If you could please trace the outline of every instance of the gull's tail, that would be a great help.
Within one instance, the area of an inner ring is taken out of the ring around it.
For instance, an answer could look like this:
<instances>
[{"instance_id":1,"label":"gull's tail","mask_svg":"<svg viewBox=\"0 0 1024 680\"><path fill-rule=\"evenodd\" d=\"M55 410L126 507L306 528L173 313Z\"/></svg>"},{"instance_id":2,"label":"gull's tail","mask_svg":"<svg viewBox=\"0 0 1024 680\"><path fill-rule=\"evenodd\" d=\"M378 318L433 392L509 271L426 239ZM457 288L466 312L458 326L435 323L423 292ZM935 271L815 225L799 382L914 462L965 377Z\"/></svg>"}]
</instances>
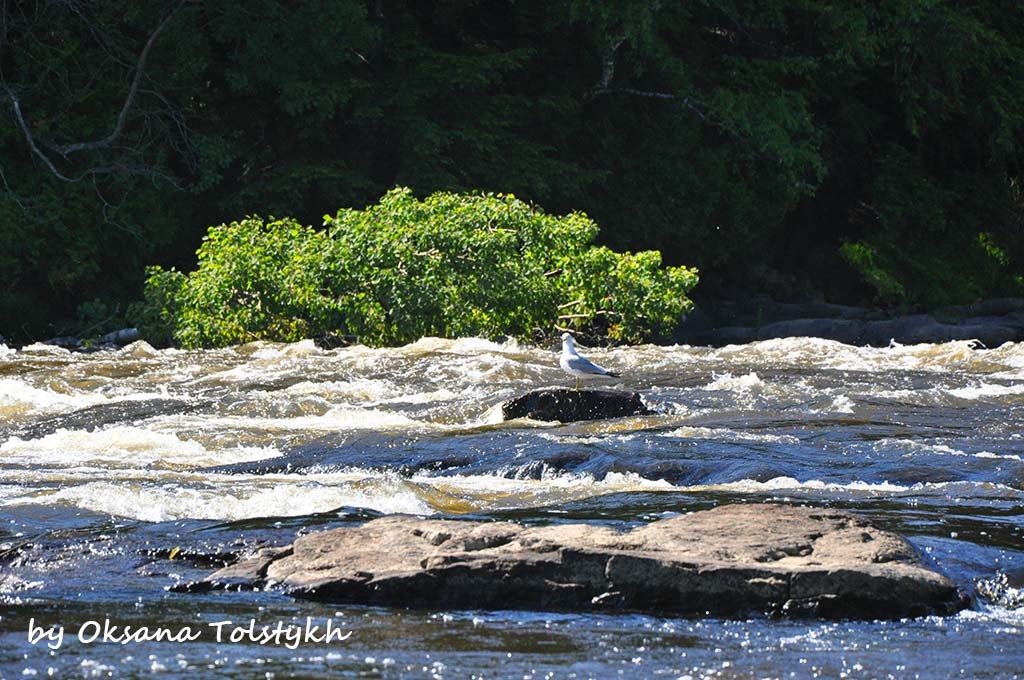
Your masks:
<instances>
[{"instance_id":1,"label":"gull's tail","mask_svg":"<svg viewBox=\"0 0 1024 680\"><path fill-rule=\"evenodd\" d=\"M611 377L620 377L620 374L610 371L605 371L604 375Z\"/></svg>"}]
</instances>

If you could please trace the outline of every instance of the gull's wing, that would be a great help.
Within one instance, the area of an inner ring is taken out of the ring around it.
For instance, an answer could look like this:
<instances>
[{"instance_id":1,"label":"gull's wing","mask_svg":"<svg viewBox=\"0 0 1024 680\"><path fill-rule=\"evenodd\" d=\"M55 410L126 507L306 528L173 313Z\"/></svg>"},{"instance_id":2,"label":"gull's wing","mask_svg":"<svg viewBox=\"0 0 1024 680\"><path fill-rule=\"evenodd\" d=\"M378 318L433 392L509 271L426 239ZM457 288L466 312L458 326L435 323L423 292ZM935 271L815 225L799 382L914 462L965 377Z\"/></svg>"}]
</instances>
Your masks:
<instances>
[{"instance_id":1,"label":"gull's wing","mask_svg":"<svg viewBox=\"0 0 1024 680\"><path fill-rule=\"evenodd\" d=\"M567 359L567 366L572 370L592 374L617 376L610 371L575 353Z\"/></svg>"}]
</instances>

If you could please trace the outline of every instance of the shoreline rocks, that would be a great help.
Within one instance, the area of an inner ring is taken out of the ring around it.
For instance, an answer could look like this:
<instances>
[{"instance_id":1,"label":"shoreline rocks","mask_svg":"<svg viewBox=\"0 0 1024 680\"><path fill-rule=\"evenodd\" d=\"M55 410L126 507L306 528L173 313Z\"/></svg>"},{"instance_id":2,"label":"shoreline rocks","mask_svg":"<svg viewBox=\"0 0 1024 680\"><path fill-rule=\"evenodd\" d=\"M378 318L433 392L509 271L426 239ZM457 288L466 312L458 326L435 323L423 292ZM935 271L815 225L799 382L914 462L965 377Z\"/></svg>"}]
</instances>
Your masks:
<instances>
[{"instance_id":1,"label":"shoreline rocks","mask_svg":"<svg viewBox=\"0 0 1024 680\"><path fill-rule=\"evenodd\" d=\"M54 337L41 341L41 344L56 346L74 352L89 353L104 350L117 350L139 340L140 336L137 328L124 328L96 337L84 339L76 336L64 336Z\"/></svg>"},{"instance_id":2,"label":"shoreline rocks","mask_svg":"<svg viewBox=\"0 0 1024 680\"><path fill-rule=\"evenodd\" d=\"M547 388L532 391L502 403L503 420L508 420L526 417L534 420L567 422L654 414L642 402L639 393L615 390L576 390L565 388Z\"/></svg>"},{"instance_id":3,"label":"shoreline rocks","mask_svg":"<svg viewBox=\"0 0 1024 680\"><path fill-rule=\"evenodd\" d=\"M930 313L894 316L892 310L827 303L819 300L797 303L777 301L766 295L748 295L733 291L728 297L705 300L680 323L667 343L717 346L791 337L810 337L834 340L845 344L884 347L894 342L901 344L940 343L952 341L976 340L989 349L1008 342L1024 342L1024 298L996 298L935 310ZM76 336L53 337L40 342L76 352L115 350L139 339L138 329L126 328L86 340ZM333 349L355 343L354 336L326 335L313 340L320 349ZM19 349L24 344L0 337L0 344Z\"/></svg>"},{"instance_id":4,"label":"shoreline rocks","mask_svg":"<svg viewBox=\"0 0 1024 680\"><path fill-rule=\"evenodd\" d=\"M854 345L887 346L892 342L903 344L938 343L960 340L977 340L989 349L1009 342L1024 342L1024 299L1009 298L988 300L969 305L938 310L932 314L918 314L888 318L879 310L815 302L802 305L776 302L766 297L756 297L746 301L740 308L734 303L723 302L716 316L699 312L692 314L678 329L674 339L684 343L717 346L788 337L812 337L828 339Z\"/></svg>"},{"instance_id":5,"label":"shoreline rocks","mask_svg":"<svg viewBox=\"0 0 1024 680\"><path fill-rule=\"evenodd\" d=\"M904 540L846 512L781 505L739 503L664 519L623 532L599 525L569 524L529 527L509 522L486 522L387 516L357 527L328 530L299 537L291 546L265 550L196 582L171 587L176 593L278 587L294 597L336 603L422 608L520 609L726 616L757 615L838 618L888 618L955 613L970 602L947 578L922 566L912 547Z\"/></svg>"}]
</instances>

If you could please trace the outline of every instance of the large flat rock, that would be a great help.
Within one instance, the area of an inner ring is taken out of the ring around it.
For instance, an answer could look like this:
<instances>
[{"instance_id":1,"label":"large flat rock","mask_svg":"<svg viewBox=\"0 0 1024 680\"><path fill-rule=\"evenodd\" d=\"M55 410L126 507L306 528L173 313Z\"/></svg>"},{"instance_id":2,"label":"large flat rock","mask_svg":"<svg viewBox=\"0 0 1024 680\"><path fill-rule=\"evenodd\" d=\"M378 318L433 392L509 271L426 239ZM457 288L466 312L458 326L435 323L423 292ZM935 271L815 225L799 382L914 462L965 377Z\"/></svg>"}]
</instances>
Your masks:
<instances>
[{"instance_id":1,"label":"large flat rock","mask_svg":"<svg viewBox=\"0 0 1024 680\"><path fill-rule=\"evenodd\" d=\"M264 550L251 558L215 572L202 581L175 588L180 591L280 587L296 597L326 601L406 607L618 611L709 615L813 615L831 618L893 618L959 611L969 602L947 578L922 566L909 543L846 512L779 505L746 504L725 506L661 520L624 532L600 526L577 524L525 527L514 523L422 519L398 515L377 519L355 528L341 528L301 536L289 547Z\"/></svg>"}]
</instances>

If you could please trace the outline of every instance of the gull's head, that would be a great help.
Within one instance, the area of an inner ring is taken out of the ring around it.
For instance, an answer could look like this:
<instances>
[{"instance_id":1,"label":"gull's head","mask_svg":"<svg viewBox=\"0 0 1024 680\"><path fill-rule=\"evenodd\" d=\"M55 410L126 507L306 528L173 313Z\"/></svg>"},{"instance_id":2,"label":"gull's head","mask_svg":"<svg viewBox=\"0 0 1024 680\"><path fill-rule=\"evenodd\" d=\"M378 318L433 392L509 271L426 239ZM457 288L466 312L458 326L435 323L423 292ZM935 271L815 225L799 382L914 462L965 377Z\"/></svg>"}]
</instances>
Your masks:
<instances>
[{"instance_id":1,"label":"gull's head","mask_svg":"<svg viewBox=\"0 0 1024 680\"><path fill-rule=\"evenodd\" d=\"M567 349L571 350L574 349L574 343L573 338L570 333L564 332L561 336L563 349Z\"/></svg>"}]
</instances>

